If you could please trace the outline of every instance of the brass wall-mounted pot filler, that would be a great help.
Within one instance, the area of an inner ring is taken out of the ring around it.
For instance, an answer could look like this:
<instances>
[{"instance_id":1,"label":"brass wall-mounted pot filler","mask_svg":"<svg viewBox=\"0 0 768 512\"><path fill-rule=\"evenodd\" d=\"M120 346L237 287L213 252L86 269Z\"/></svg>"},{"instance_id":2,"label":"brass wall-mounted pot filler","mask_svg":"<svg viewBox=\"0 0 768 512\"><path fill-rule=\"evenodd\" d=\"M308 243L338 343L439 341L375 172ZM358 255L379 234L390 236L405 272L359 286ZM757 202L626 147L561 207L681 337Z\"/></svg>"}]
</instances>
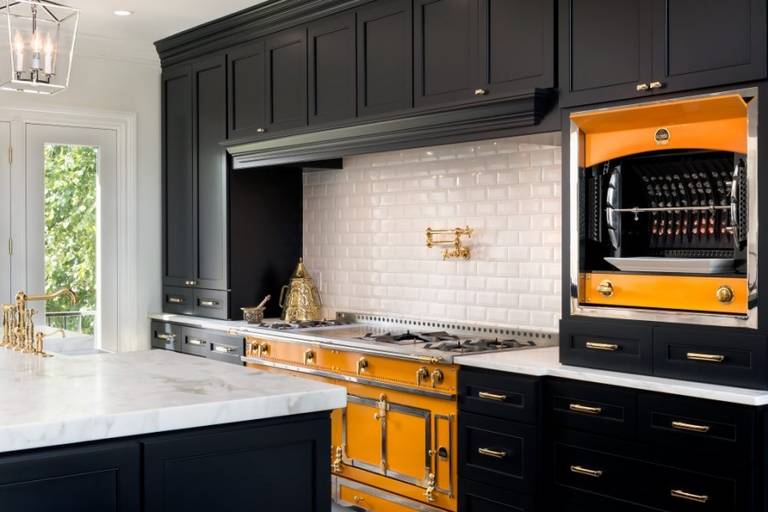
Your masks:
<instances>
[{"instance_id":1,"label":"brass wall-mounted pot filler","mask_svg":"<svg viewBox=\"0 0 768 512\"><path fill-rule=\"evenodd\" d=\"M15 304L2 304L3 321L3 334L0 346L11 350L47 357L52 355L44 352L43 341L45 336L41 331L36 333L33 318L37 311L26 306L28 302L52 300L67 295L73 305L77 303L77 295L69 288L63 288L52 293L40 295L28 295L22 291L17 292Z\"/></svg>"}]
</instances>

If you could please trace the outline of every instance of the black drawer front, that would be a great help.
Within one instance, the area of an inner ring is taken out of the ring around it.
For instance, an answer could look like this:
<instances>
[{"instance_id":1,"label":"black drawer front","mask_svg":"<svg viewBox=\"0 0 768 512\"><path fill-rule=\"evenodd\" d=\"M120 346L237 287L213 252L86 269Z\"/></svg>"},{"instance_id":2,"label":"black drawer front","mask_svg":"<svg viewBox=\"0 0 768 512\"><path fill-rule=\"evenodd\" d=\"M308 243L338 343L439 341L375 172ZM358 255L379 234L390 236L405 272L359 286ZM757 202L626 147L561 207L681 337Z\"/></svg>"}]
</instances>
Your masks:
<instances>
[{"instance_id":1,"label":"black drawer front","mask_svg":"<svg viewBox=\"0 0 768 512\"><path fill-rule=\"evenodd\" d=\"M220 319L227 319L228 315L228 308L229 292L218 290L195 289L194 292L194 314L198 316Z\"/></svg>"},{"instance_id":2,"label":"black drawer front","mask_svg":"<svg viewBox=\"0 0 768 512\"><path fill-rule=\"evenodd\" d=\"M753 459L755 412L752 408L739 406L706 400L700 400L664 394L641 393L639 397L639 434L640 438L667 453L679 451L699 455L706 461L714 452L719 454L713 462L715 466L720 466L723 459L749 460Z\"/></svg>"},{"instance_id":3,"label":"black drawer front","mask_svg":"<svg viewBox=\"0 0 768 512\"><path fill-rule=\"evenodd\" d=\"M462 410L512 420L531 423L536 423L539 415L540 379L533 377L519 376L495 372L492 373L468 368L462 368L459 373L459 406Z\"/></svg>"},{"instance_id":4,"label":"black drawer front","mask_svg":"<svg viewBox=\"0 0 768 512\"><path fill-rule=\"evenodd\" d=\"M188 288L170 287L164 287L163 292L163 311L167 313L190 315L194 313L194 299L193 290Z\"/></svg>"},{"instance_id":5,"label":"black drawer front","mask_svg":"<svg viewBox=\"0 0 768 512\"><path fill-rule=\"evenodd\" d=\"M151 344L152 348L176 351L181 351L182 335L182 327L178 325L165 322L155 321L151 321Z\"/></svg>"},{"instance_id":6,"label":"black drawer front","mask_svg":"<svg viewBox=\"0 0 768 512\"><path fill-rule=\"evenodd\" d=\"M649 475L645 475L643 463L629 459L597 451L585 449L561 443L555 443L555 459L554 476L556 484L566 488L639 503L643 490L643 483Z\"/></svg>"},{"instance_id":7,"label":"black drawer front","mask_svg":"<svg viewBox=\"0 0 768 512\"><path fill-rule=\"evenodd\" d=\"M537 429L533 426L510 422L463 412L459 417L459 455L460 465L459 472L462 477L482 482L493 482L497 486L524 492L530 492L535 484L535 478L537 463Z\"/></svg>"},{"instance_id":8,"label":"black drawer front","mask_svg":"<svg viewBox=\"0 0 768 512\"><path fill-rule=\"evenodd\" d=\"M209 347L208 358L238 365L243 365L241 358L244 354L244 342L243 337L215 335L208 335Z\"/></svg>"},{"instance_id":9,"label":"black drawer front","mask_svg":"<svg viewBox=\"0 0 768 512\"><path fill-rule=\"evenodd\" d=\"M659 327L654 329L653 349L654 355L654 374L659 376L762 389L768 388L768 372L764 371L768 363L768 349L766 337L746 334L730 334L726 332L708 333L697 332L694 337L689 331L671 328Z\"/></svg>"},{"instance_id":10,"label":"black drawer front","mask_svg":"<svg viewBox=\"0 0 768 512\"><path fill-rule=\"evenodd\" d=\"M726 512L748 511L745 507L746 496L737 497L737 483L732 480L661 466L653 466L651 475L642 481L651 483L647 486L642 484L638 486L645 488L644 499L646 503L664 511L677 512L711 511Z\"/></svg>"},{"instance_id":11,"label":"black drawer front","mask_svg":"<svg viewBox=\"0 0 768 512\"><path fill-rule=\"evenodd\" d=\"M209 338L211 335L210 331L194 328L184 328L183 333L181 351L185 353L205 357L207 356L210 349L210 343Z\"/></svg>"},{"instance_id":12,"label":"black drawer front","mask_svg":"<svg viewBox=\"0 0 768 512\"><path fill-rule=\"evenodd\" d=\"M538 509L534 508L534 501L530 495L515 492L490 486L469 480L461 480L459 484L459 510L463 512L533 512Z\"/></svg>"},{"instance_id":13,"label":"black drawer front","mask_svg":"<svg viewBox=\"0 0 768 512\"><path fill-rule=\"evenodd\" d=\"M637 392L629 389L558 379L548 381L546 397L547 411L554 426L587 431L591 433L601 433L626 437L636 436L637 416Z\"/></svg>"},{"instance_id":14,"label":"black drawer front","mask_svg":"<svg viewBox=\"0 0 768 512\"><path fill-rule=\"evenodd\" d=\"M564 364L643 374L650 374L652 370L652 329L648 327L641 327L630 324L621 324L572 320L561 320L560 325L560 362Z\"/></svg>"}]
</instances>

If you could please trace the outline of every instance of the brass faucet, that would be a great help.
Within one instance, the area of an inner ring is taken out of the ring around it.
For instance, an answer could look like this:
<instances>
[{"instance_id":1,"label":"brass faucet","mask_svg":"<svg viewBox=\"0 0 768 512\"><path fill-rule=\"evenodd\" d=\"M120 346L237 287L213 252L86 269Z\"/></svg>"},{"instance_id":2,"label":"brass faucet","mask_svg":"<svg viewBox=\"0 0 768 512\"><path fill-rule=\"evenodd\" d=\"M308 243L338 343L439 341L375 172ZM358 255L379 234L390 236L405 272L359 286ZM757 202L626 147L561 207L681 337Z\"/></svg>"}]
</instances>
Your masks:
<instances>
[{"instance_id":1,"label":"brass faucet","mask_svg":"<svg viewBox=\"0 0 768 512\"><path fill-rule=\"evenodd\" d=\"M27 307L27 302L38 301L48 301L66 295L74 306L77 301L77 295L69 288L63 288L52 293L40 295L28 295L22 291L17 292L15 304L2 304L3 322L3 335L0 346L22 352L48 356L43 349L43 334L35 331L33 319L36 310Z\"/></svg>"}]
</instances>

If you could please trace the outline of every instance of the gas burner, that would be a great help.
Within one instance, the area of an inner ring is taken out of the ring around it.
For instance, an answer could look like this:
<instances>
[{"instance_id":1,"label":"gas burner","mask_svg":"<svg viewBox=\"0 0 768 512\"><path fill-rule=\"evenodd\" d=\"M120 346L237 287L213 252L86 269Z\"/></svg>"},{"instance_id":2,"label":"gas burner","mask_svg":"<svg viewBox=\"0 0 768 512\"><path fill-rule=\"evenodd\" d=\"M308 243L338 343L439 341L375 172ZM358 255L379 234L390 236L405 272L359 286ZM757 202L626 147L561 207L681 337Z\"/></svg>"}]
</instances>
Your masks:
<instances>
[{"instance_id":1,"label":"gas burner","mask_svg":"<svg viewBox=\"0 0 768 512\"><path fill-rule=\"evenodd\" d=\"M376 334L372 332L368 332L358 338L365 341L370 341L382 343L386 343L402 345L427 343L429 340L416 333L411 333L409 330L404 333L393 334L392 332L387 332L383 334Z\"/></svg>"},{"instance_id":2,"label":"gas burner","mask_svg":"<svg viewBox=\"0 0 768 512\"><path fill-rule=\"evenodd\" d=\"M304 329L321 327L325 327L345 325L344 322L337 320L328 320L325 319L321 320L315 320L292 322L291 323L279 321L268 323L263 323L258 326L261 327L276 330L283 330Z\"/></svg>"},{"instance_id":3,"label":"gas burner","mask_svg":"<svg viewBox=\"0 0 768 512\"><path fill-rule=\"evenodd\" d=\"M467 353L500 350L529 347L533 347L537 344L531 340L523 342L513 339L501 340L497 339L472 339L452 341L442 341L429 343L423 346L426 349L436 350L446 352Z\"/></svg>"}]
</instances>

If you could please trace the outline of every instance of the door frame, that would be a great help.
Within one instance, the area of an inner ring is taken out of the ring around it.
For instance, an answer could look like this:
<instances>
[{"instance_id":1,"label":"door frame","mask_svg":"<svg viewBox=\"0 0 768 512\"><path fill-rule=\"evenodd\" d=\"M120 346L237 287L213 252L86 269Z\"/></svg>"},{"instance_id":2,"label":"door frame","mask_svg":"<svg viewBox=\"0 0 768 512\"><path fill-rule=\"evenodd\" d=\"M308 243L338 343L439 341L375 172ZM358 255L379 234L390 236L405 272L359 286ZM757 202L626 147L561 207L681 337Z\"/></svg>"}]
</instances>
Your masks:
<instances>
[{"instance_id":1,"label":"door frame","mask_svg":"<svg viewBox=\"0 0 768 512\"><path fill-rule=\"evenodd\" d=\"M0 121L11 122L11 144L13 148L13 156L11 164L11 212L26 212L26 143L25 134L28 124L80 128L91 128L113 130L116 134L116 195L117 255L117 313L116 340L104 340L102 348L111 351L128 351L142 349L141 342L144 338L143 323L138 313L138 241L137 218L138 207L137 188L138 183L137 152L137 117L135 113L129 112L33 105L0 108ZM12 268L26 268L26 235L23 223L12 222L11 236L14 241L14 249L11 259ZM13 273L11 281L12 290L26 289L26 276Z\"/></svg>"}]
</instances>

